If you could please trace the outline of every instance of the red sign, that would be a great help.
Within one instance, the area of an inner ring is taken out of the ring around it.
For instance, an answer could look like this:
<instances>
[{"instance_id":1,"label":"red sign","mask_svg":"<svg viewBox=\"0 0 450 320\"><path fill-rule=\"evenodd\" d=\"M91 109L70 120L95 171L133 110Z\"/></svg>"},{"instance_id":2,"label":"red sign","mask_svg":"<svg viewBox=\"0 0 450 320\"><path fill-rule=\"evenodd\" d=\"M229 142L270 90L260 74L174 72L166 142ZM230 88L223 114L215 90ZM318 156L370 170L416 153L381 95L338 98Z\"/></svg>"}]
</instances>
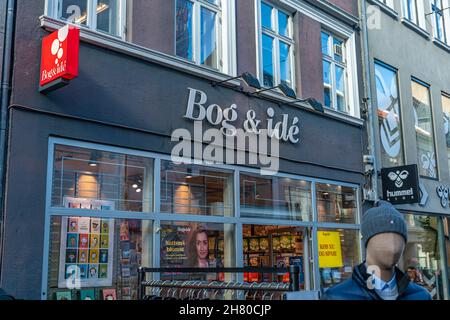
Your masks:
<instances>
[{"instance_id":1,"label":"red sign","mask_svg":"<svg viewBox=\"0 0 450 320\"><path fill-rule=\"evenodd\" d=\"M61 78L66 80L70 80L78 76L79 37L79 29L68 25L43 38L42 45L41 61L40 82L41 87L54 81Z\"/></svg>"}]
</instances>

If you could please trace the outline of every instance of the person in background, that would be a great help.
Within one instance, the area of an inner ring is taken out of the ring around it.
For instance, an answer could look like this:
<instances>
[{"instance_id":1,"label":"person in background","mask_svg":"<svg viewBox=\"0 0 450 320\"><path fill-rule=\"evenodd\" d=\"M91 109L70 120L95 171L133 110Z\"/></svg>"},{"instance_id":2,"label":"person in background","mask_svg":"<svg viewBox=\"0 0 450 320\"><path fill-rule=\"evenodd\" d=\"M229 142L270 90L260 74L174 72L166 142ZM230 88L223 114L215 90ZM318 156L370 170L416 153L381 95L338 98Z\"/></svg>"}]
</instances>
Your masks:
<instances>
[{"instance_id":1,"label":"person in background","mask_svg":"<svg viewBox=\"0 0 450 320\"><path fill-rule=\"evenodd\" d=\"M361 230L366 253L366 261L355 267L351 278L327 290L322 297L323 300L431 300L431 296L426 289L410 281L408 274L403 273L397 266L407 243L407 226L402 214L393 207L389 202L379 201L376 207L367 210L362 219Z\"/></svg>"}]
</instances>

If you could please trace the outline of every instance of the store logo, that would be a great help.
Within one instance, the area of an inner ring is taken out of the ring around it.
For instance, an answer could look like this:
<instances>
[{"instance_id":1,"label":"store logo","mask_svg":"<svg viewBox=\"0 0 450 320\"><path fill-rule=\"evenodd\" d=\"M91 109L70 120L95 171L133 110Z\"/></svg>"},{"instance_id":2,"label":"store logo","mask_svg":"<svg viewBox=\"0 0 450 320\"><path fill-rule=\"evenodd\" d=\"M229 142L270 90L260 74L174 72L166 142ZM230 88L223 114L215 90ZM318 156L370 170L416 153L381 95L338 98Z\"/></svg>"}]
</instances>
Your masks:
<instances>
[{"instance_id":1,"label":"store logo","mask_svg":"<svg viewBox=\"0 0 450 320\"><path fill-rule=\"evenodd\" d=\"M385 151L390 157L394 158L398 156L400 152L401 145L401 141L399 125L394 111L392 108L387 115L386 119L383 119L380 129L381 140L383 147Z\"/></svg>"},{"instance_id":2,"label":"store logo","mask_svg":"<svg viewBox=\"0 0 450 320\"><path fill-rule=\"evenodd\" d=\"M441 200L441 206L446 209L449 203L449 191L450 191L448 187L440 186L438 186L436 190L436 191L438 195Z\"/></svg>"},{"instance_id":3,"label":"store logo","mask_svg":"<svg viewBox=\"0 0 450 320\"><path fill-rule=\"evenodd\" d=\"M41 59L40 82L41 87L60 79L70 80L78 76L79 37L79 29L68 25L43 38L42 45Z\"/></svg>"},{"instance_id":4,"label":"store logo","mask_svg":"<svg viewBox=\"0 0 450 320\"><path fill-rule=\"evenodd\" d=\"M390 172L388 175L388 177L392 180L390 181L395 181L395 185L397 188L401 188L403 186L404 182L408 177L409 176L409 172L405 170L401 172L400 171Z\"/></svg>"}]
</instances>

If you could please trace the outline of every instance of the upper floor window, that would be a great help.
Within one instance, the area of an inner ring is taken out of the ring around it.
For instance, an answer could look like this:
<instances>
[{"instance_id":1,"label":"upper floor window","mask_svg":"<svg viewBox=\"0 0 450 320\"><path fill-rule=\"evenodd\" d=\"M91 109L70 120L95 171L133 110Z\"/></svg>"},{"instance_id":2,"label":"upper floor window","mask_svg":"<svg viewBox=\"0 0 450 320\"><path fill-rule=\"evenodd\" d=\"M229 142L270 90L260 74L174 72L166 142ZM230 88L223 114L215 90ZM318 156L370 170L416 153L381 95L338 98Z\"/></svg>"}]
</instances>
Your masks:
<instances>
[{"instance_id":1,"label":"upper floor window","mask_svg":"<svg viewBox=\"0 0 450 320\"><path fill-rule=\"evenodd\" d=\"M444 118L444 134L446 142L447 150L447 155L449 168L450 170L450 95L442 93L441 99Z\"/></svg>"},{"instance_id":2,"label":"upper floor window","mask_svg":"<svg viewBox=\"0 0 450 320\"><path fill-rule=\"evenodd\" d=\"M419 9L418 4L419 6L419 0L404 0L405 2L405 15L410 21L416 23L414 24L419 24Z\"/></svg>"},{"instance_id":3,"label":"upper floor window","mask_svg":"<svg viewBox=\"0 0 450 320\"><path fill-rule=\"evenodd\" d=\"M343 40L323 30L322 35L323 74L324 88L324 105L329 108L348 113L349 111L346 92L347 90L347 62L345 58L345 45Z\"/></svg>"},{"instance_id":4,"label":"upper floor window","mask_svg":"<svg viewBox=\"0 0 450 320\"><path fill-rule=\"evenodd\" d=\"M394 9L394 0L378 0L387 6L393 9Z\"/></svg>"},{"instance_id":5,"label":"upper floor window","mask_svg":"<svg viewBox=\"0 0 450 320\"><path fill-rule=\"evenodd\" d=\"M191 61L197 64L209 67L230 74L234 73L231 61L230 49L234 40L232 34L232 14L225 15L225 12L230 12L230 0L176 0L176 45L175 52L177 56Z\"/></svg>"},{"instance_id":6,"label":"upper floor window","mask_svg":"<svg viewBox=\"0 0 450 320\"><path fill-rule=\"evenodd\" d=\"M434 18L434 33L435 31L434 37L442 41L443 42L447 42L447 38L446 29L445 25L446 23L443 10L445 9L443 4L443 0L431 0L431 7Z\"/></svg>"},{"instance_id":7,"label":"upper floor window","mask_svg":"<svg viewBox=\"0 0 450 320\"><path fill-rule=\"evenodd\" d=\"M274 87L281 83L285 84L292 88L294 87L293 56L293 49L294 43L293 36L292 19L290 15L268 3L260 2L260 44L259 48L260 61L259 72L263 85L267 87Z\"/></svg>"},{"instance_id":8,"label":"upper floor window","mask_svg":"<svg viewBox=\"0 0 450 320\"><path fill-rule=\"evenodd\" d=\"M126 0L49 0L49 14L55 18L59 19L95 30L107 33L119 37L123 37L125 32L126 14Z\"/></svg>"}]
</instances>

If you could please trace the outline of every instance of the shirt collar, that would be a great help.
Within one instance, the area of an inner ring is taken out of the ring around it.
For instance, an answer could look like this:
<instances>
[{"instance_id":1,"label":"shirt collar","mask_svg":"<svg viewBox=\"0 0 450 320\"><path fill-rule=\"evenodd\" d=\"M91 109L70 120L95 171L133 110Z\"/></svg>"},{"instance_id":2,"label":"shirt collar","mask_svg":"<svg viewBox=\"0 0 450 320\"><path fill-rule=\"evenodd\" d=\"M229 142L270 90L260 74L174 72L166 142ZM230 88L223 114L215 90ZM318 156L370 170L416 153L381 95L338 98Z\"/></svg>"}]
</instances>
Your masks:
<instances>
[{"instance_id":1,"label":"shirt collar","mask_svg":"<svg viewBox=\"0 0 450 320\"><path fill-rule=\"evenodd\" d=\"M374 274L372 276L372 283L374 287L375 290L386 291L384 290L391 291L395 289L397 285L396 280L396 275L395 270L392 277L389 281L386 282L379 278Z\"/></svg>"}]
</instances>

